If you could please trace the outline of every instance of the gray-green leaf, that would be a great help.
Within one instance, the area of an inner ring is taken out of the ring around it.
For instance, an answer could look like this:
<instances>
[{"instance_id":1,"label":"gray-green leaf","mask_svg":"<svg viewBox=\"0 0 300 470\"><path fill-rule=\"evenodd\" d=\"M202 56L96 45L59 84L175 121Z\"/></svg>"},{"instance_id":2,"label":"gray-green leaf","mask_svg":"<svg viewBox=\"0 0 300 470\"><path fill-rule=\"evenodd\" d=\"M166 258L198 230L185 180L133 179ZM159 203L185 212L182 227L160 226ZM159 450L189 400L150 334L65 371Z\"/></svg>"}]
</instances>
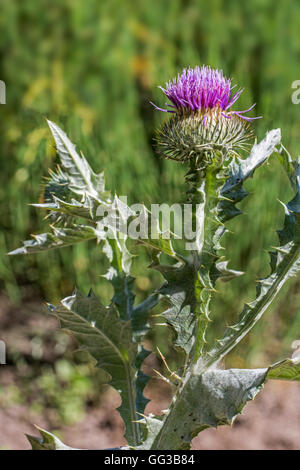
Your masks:
<instances>
[{"instance_id":1,"label":"gray-green leaf","mask_svg":"<svg viewBox=\"0 0 300 470\"><path fill-rule=\"evenodd\" d=\"M77 225L73 227L67 227L65 228L52 226L52 233L44 233L32 236L33 240L25 240L23 243L23 247L21 247L8 253L10 255L15 255L36 253L52 249L60 248L72 245L84 241L97 238L97 232L93 227L81 225Z\"/></svg>"},{"instance_id":2,"label":"gray-green leaf","mask_svg":"<svg viewBox=\"0 0 300 470\"><path fill-rule=\"evenodd\" d=\"M26 436L32 447L32 450L83 450L70 447L66 445L62 442L53 434L36 426L39 431L41 435L41 438L35 436L27 435Z\"/></svg>"},{"instance_id":3,"label":"gray-green leaf","mask_svg":"<svg viewBox=\"0 0 300 470\"><path fill-rule=\"evenodd\" d=\"M92 291L87 298L77 291L72 296L64 299L58 307L52 309L52 313L59 319L61 326L75 337L81 348L89 352L97 361L97 365L110 376L110 383L121 395L122 403L119 410L126 426L126 437L129 444L136 444L139 439L138 426L135 422L137 418L135 411L135 399L134 380L136 373L134 366L138 346L132 342L132 335L130 322L121 319L115 305L104 307Z\"/></svg>"},{"instance_id":4,"label":"gray-green leaf","mask_svg":"<svg viewBox=\"0 0 300 470\"><path fill-rule=\"evenodd\" d=\"M165 421L153 443L151 448L160 450L179 449L189 449L193 438L201 431L209 427L215 427L227 424L232 424L236 416L241 412L247 401L252 400L263 386L267 375L267 369L244 370L240 369L231 369L229 370L210 370L200 375L196 374L192 374L184 386L178 398L173 404Z\"/></svg>"}]
</instances>

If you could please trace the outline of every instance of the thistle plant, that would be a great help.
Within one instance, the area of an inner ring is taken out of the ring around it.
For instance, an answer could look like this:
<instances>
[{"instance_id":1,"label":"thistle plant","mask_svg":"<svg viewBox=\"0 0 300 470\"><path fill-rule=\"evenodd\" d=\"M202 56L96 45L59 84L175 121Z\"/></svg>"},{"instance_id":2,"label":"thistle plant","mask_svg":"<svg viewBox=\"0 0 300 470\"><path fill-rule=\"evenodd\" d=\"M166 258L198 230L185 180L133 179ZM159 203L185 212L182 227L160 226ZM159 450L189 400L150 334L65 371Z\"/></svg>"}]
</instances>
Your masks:
<instances>
[{"instance_id":1,"label":"thistle plant","mask_svg":"<svg viewBox=\"0 0 300 470\"><path fill-rule=\"evenodd\" d=\"M147 224L136 242L145 246L152 260L150 268L159 272L163 279L162 286L142 302L136 305L131 263L133 258L128 248L128 224L141 225L149 220L151 213L144 205L138 214L116 195L112 196L105 188L103 173L95 174L82 154L78 154L74 146L63 131L52 122L48 121L60 160L60 167L49 175L45 188L44 202L36 206L48 212L49 232L34 236L11 254L30 254L95 239L111 264L105 277L113 286L114 294L109 305L104 305L92 291L86 296L77 290L57 306L49 305L49 311L58 318L61 326L75 337L79 345L102 371L106 381L120 393L122 402L119 411L126 427L125 435L130 449L176 450L190 448L192 438L204 429L232 423L248 401L252 400L268 379L300 380L300 358L286 358L275 364L257 369L220 369L219 363L244 337L260 319L287 280L300 271L300 194L299 161L293 159L281 143L280 129L269 131L261 142L254 140L250 122L257 117L248 117L253 105L245 110L233 110L243 90L234 91L230 80L224 77L222 72L205 67L185 70L162 90L170 102L165 109L154 105L157 109L171 114L156 134L156 148L162 156L187 165L185 204L191 204L192 222L197 229L193 240L188 239L184 253L173 249L175 235L163 233L157 220L151 233ZM235 324L226 328L223 337L208 345L206 339L207 326L214 319L209 307L212 296L217 295L216 284L228 281L244 273L229 268L221 241L227 230L227 222L242 213L237 204L248 196L243 184L260 166L275 158L280 161L294 192L293 200L282 204L284 216L283 228L278 231L279 245L270 252L270 274L257 282L256 298L245 304ZM158 416L144 413L148 401L144 395L144 389L150 378L142 370L143 362L151 352L143 348L145 337L150 330L149 320L154 306L158 308L162 299L169 307L160 314L173 333L173 345L180 353L176 370L159 376L172 385L173 395L171 405ZM28 437L34 449L69 449L48 431L40 430L42 438Z\"/></svg>"}]
</instances>

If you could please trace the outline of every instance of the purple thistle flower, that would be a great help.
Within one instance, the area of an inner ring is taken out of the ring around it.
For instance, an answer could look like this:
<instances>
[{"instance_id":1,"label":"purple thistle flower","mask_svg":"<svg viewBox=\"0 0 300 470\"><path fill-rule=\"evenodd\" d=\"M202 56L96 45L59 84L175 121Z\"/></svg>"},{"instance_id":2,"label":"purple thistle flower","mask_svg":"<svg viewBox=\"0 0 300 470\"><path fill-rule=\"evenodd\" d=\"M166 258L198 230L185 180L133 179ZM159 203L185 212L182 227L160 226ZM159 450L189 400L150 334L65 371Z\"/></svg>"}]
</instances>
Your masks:
<instances>
[{"instance_id":1,"label":"purple thistle flower","mask_svg":"<svg viewBox=\"0 0 300 470\"><path fill-rule=\"evenodd\" d=\"M182 110L201 111L217 109L221 110L224 117L230 118L233 114L247 121L251 121L260 117L251 118L243 115L253 109L255 104L246 110L238 111L231 111L229 110L238 99L243 91L243 89L239 89L236 93L232 94L233 88L231 84L231 79L225 78L221 70L213 69L207 66L184 69L181 75L179 75L172 80L166 83L166 88L159 87L172 103L165 105L173 109L167 109L161 108L151 103L156 109L165 112L176 113L176 110Z\"/></svg>"}]
</instances>

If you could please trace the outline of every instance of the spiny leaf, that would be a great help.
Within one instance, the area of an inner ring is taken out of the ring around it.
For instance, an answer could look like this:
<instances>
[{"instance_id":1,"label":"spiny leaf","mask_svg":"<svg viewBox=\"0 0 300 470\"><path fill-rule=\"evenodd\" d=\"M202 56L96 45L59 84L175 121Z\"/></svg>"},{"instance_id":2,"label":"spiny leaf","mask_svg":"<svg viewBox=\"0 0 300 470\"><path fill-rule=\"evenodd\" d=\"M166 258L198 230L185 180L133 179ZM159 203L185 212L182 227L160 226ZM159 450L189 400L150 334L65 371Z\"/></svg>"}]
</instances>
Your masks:
<instances>
[{"instance_id":1,"label":"spiny leaf","mask_svg":"<svg viewBox=\"0 0 300 470\"><path fill-rule=\"evenodd\" d=\"M239 319L238 323L232 326L227 329L223 338L215 343L208 355L199 361L199 367L204 368L211 364L220 360L245 336L261 317L278 293L286 281L300 271L300 199L299 166L298 161L292 163L293 172L288 174L290 180L296 192L295 197L286 205L284 205L285 215L284 225L283 229L278 232L280 243L284 243L271 252L271 270L270 275L258 282L257 287L256 299L250 303L245 304ZM287 161L289 169L291 168L291 163ZM286 153L286 160L288 156Z\"/></svg>"},{"instance_id":2,"label":"spiny leaf","mask_svg":"<svg viewBox=\"0 0 300 470\"><path fill-rule=\"evenodd\" d=\"M78 215L80 204L84 209L89 208L91 213L101 203L110 202L110 194L105 189L103 173L96 175L92 170L83 155L78 155L74 145L60 128L52 122L48 120L48 124L55 140L57 152L60 159L61 167L58 167L56 172L50 171L50 177L46 178L46 182L43 195L43 203L36 206L47 209L51 211L48 217L55 223L60 224L67 224L75 220L70 217L85 217L86 215L83 209Z\"/></svg>"},{"instance_id":3,"label":"spiny leaf","mask_svg":"<svg viewBox=\"0 0 300 470\"><path fill-rule=\"evenodd\" d=\"M136 344L133 343L130 322L121 319L115 306L104 307L92 291L87 298L77 291L72 296L64 299L60 305L51 311L60 321L62 328L69 331L77 340L81 348L88 351L97 361L97 365L111 376L110 384L120 392L122 401L119 411L126 425L126 438L130 444L138 442L139 438L136 422L135 405L134 379L136 372L134 366L137 350Z\"/></svg>"},{"instance_id":4,"label":"spiny leaf","mask_svg":"<svg viewBox=\"0 0 300 470\"><path fill-rule=\"evenodd\" d=\"M101 239L101 234L96 231L97 211L100 205L110 207L111 203L108 194L105 190L103 174L96 175L91 169L83 156L77 154L75 147L62 130L52 122L48 121L49 126L56 142L56 147L61 160L63 170L58 168L57 173L51 172L45 188L45 202L33 205L50 211L49 217L55 225L63 223L63 228L51 226L52 232L37 235L33 235L33 240L24 241L24 246L11 252L10 254L27 254L67 246L77 242L96 238ZM93 226L81 225L73 223L78 217L87 219Z\"/></svg>"},{"instance_id":5,"label":"spiny leaf","mask_svg":"<svg viewBox=\"0 0 300 470\"><path fill-rule=\"evenodd\" d=\"M19 248L8 253L10 255L15 255L36 253L52 249L60 248L72 245L79 242L97 238L97 233L91 226L77 225L72 228L67 227L65 228L59 228L52 225L52 232L34 235L32 240L25 240L23 247Z\"/></svg>"},{"instance_id":6,"label":"spiny leaf","mask_svg":"<svg viewBox=\"0 0 300 470\"><path fill-rule=\"evenodd\" d=\"M48 208L51 210L48 206L53 206L55 196L56 197L67 202L74 198L74 194L70 188L70 182L68 176L58 167L56 172L49 170L49 175L51 176L45 178L46 183L45 183L41 197L41 202L40 206ZM74 221L72 217L68 215L56 212L54 210L49 213L47 217L51 220L52 223L59 224L69 224Z\"/></svg>"},{"instance_id":7,"label":"spiny leaf","mask_svg":"<svg viewBox=\"0 0 300 470\"><path fill-rule=\"evenodd\" d=\"M163 424L163 416L156 416L152 414L147 415L149 416L142 415L144 416L138 421L141 426L143 431L143 443L134 450L148 450L152 448L153 443L161 428Z\"/></svg>"},{"instance_id":8,"label":"spiny leaf","mask_svg":"<svg viewBox=\"0 0 300 470\"><path fill-rule=\"evenodd\" d=\"M262 387L265 381L267 373L267 369L246 370L238 369L231 369L229 370L211 370L200 375L192 373L177 398L173 403L162 427L154 440L151 448L156 450L179 449L189 449L191 444L191 440L201 431L209 427L215 427L227 424L232 424L236 416L241 412L247 401L252 400Z\"/></svg>"},{"instance_id":9,"label":"spiny leaf","mask_svg":"<svg viewBox=\"0 0 300 470\"><path fill-rule=\"evenodd\" d=\"M286 380L299 381L300 379L300 357L290 359L286 359L279 362L270 367L268 373L267 377L270 379Z\"/></svg>"},{"instance_id":10,"label":"spiny leaf","mask_svg":"<svg viewBox=\"0 0 300 470\"><path fill-rule=\"evenodd\" d=\"M149 401L144 395L144 390L150 378L149 376L144 373L141 369L143 362L151 353L142 346L141 342L146 334L150 330L150 326L148 322L149 313L157 304L160 297L156 294L150 296L138 305L133 307L131 314L131 323L134 341L136 341L138 345L138 352L136 358L135 366L138 371L136 378L136 409L138 413L143 413L147 404Z\"/></svg>"},{"instance_id":11,"label":"spiny leaf","mask_svg":"<svg viewBox=\"0 0 300 470\"><path fill-rule=\"evenodd\" d=\"M228 261L218 261L215 266L218 274L216 275L216 279L217 279L223 282L227 282L237 277L239 277L244 274L244 273L240 271L234 270L228 268ZM213 276L212 279L214 279Z\"/></svg>"},{"instance_id":12,"label":"spiny leaf","mask_svg":"<svg viewBox=\"0 0 300 470\"><path fill-rule=\"evenodd\" d=\"M227 424L232 424L237 415L241 412L247 401L253 400L268 379L291 380L300 380L300 357L293 359L287 359L274 364L268 368L254 369L233 369L225 370L211 369L201 373L195 367L187 377L182 387L178 392L168 412L165 416L158 433L152 444L152 449L164 450L169 449L189 449L193 437L208 427L215 427Z\"/></svg>"},{"instance_id":13,"label":"spiny leaf","mask_svg":"<svg viewBox=\"0 0 300 470\"><path fill-rule=\"evenodd\" d=\"M40 433L41 434L41 438L35 436L27 435L26 436L32 447L32 450L83 450L70 447L66 445L58 439L55 435L36 426Z\"/></svg>"},{"instance_id":14,"label":"spiny leaf","mask_svg":"<svg viewBox=\"0 0 300 470\"><path fill-rule=\"evenodd\" d=\"M111 282L114 289L114 296L112 300L118 307L121 317L125 320L131 319L135 296L133 292L133 285L134 279L130 274L131 266L133 257L127 248L126 244L127 240L126 224L128 218L131 214L129 207L115 195L109 215L104 217L97 225L97 231L100 237L106 238L103 250L110 262L110 266L104 277ZM105 226L109 231L105 231Z\"/></svg>"},{"instance_id":15,"label":"spiny leaf","mask_svg":"<svg viewBox=\"0 0 300 470\"><path fill-rule=\"evenodd\" d=\"M157 304L159 300L159 294L153 294L136 306L134 306L132 311L131 318L131 323L134 337L137 342L140 342L147 332L149 331L150 327L148 323L148 319L149 313Z\"/></svg>"},{"instance_id":16,"label":"spiny leaf","mask_svg":"<svg viewBox=\"0 0 300 470\"><path fill-rule=\"evenodd\" d=\"M74 144L69 139L65 133L54 123L48 120L48 124L55 141L57 151L59 155L63 169L68 176L69 182L69 187L76 193L82 195L88 193L95 198L99 197L100 194L105 192L103 174L101 173L97 175L93 172L86 160L83 156L78 155Z\"/></svg>"},{"instance_id":17,"label":"spiny leaf","mask_svg":"<svg viewBox=\"0 0 300 470\"><path fill-rule=\"evenodd\" d=\"M137 413L144 413L146 406L150 400L144 396L144 390L146 386L150 379L150 377L141 370L142 365L144 361L152 352L144 349L142 345L138 343L138 353L136 357L135 367L138 371L136 377L136 381L135 385L136 389L136 409Z\"/></svg>"},{"instance_id":18,"label":"spiny leaf","mask_svg":"<svg viewBox=\"0 0 300 470\"><path fill-rule=\"evenodd\" d=\"M116 238L106 238L104 246L104 251L110 262L110 266L107 273L103 276L110 281L114 289L114 294L112 301L118 308L120 315L123 320L131 320L135 296L133 292L133 287L134 279L130 274L130 269L132 256L127 249L125 240L119 239L116 235Z\"/></svg>"},{"instance_id":19,"label":"spiny leaf","mask_svg":"<svg viewBox=\"0 0 300 470\"><path fill-rule=\"evenodd\" d=\"M195 283L197 279L197 272L193 264L189 263L178 263L174 266L168 266L159 264L155 265L155 269L162 273L167 282L160 288L158 292L169 300L171 306L163 312L162 315L170 326L174 329L176 336L174 343L175 346L183 350L188 356L193 348L195 339L193 335L195 327L195 323L196 319L193 313L199 300L200 291L195 291Z\"/></svg>"},{"instance_id":20,"label":"spiny leaf","mask_svg":"<svg viewBox=\"0 0 300 470\"><path fill-rule=\"evenodd\" d=\"M223 223L241 214L241 210L236 207L236 204L242 201L248 194L243 185L248 178L253 176L255 170L265 163L273 152L274 153L281 140L281 133L279 128L268 132L263 140L259 143L254 144L248 157L244 159L237 158L233 159L229 166L229 174L221 191L217 211L219 220ZM220 277L222 281L224 267L227 271L227 264L221 263L221 269L218 269L219 260L217 262L214 274L215 281ZM225 225L216 233L215 242L218 246L221 239L227 231Z\"/></svg>"},{"instance_id":21,"label":"spiny leaf","mask_svg":"<svg viewBox=\"0 0 300 470\"><path fill-rule=\"evenodd\" d=\"M260 143L256 143L251 150L250 154L246 159L234 158L229 166L229 175L221 192L223 199L219 205L219 216L224 221L232 218L241 213L240 210L235 207L235 204L241 201L248 194L243 187L243 183L250 177L252 177L256 169L266 162L270 155L275 151L281 140L281 133L280 129L275 129L268 132L265 137Z\"/></svg>"},{"instance_id":22,"label":"spiny leaf","mask_svg":"<svg viewBox=\"0 0 300 470\"><path fill-rule=\"evenodd\" d=\"M40 433L41 437L32 436L30 435L26 435L27 438L32 447L32 450L89 450L87 449L80 449L71 447L66 445L61 441L53 434L45 430L44 430L37 426L35 426ZM113 448L109 449L104 450L128 450L130 447L124 446L122 447Z\"/></svg>"},{"instance_id":23,"label":"spiny leaf","mask_svg":"<svg viewBox=\"0 0 300 470\"><path fill-rule=\"evenodd\" d=\"M68 201L63 200L58 198L57 196L53 195L52 202L31 204L32 206L50 211L50 218L53 217L53 214L57 214L62 216L65 215L71 218L72 221L75 218L83 218L88 220L92 222L97 222L97 212L100 206L109 208L111 206L109 204L101 202L91 196L87 194L79 201L73 198ZM67 220L63 218L64 222Z\"/></svg>"}]
</instances>

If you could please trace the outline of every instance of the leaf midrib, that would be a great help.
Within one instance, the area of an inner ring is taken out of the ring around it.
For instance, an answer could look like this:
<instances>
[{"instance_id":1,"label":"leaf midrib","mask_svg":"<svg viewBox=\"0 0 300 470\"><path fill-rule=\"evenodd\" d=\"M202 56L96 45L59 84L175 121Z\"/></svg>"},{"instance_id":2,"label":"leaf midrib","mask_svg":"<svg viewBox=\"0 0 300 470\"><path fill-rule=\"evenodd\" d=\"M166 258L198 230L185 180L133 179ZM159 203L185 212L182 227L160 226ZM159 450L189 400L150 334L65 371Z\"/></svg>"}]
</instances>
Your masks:
<instances>
[{"instance_id":1,"label":"leaf midrib","mask_svg":"<svg viewBox=\"0 0 300 470\"><path fill-rule=\"evenodd\" d=\"M86 183L90 191L93 196L97 196L97 192L91 184L90 180L86 177L82 169L81 168L81 161L79 155L74 155L74 151L70 147L64 136L61 132L61 131L55 124L50 121L48 121L51 129L52 130L58 135L60 139L74 163L79 172L83 179Z\"/></svg>"}]
</instances>

